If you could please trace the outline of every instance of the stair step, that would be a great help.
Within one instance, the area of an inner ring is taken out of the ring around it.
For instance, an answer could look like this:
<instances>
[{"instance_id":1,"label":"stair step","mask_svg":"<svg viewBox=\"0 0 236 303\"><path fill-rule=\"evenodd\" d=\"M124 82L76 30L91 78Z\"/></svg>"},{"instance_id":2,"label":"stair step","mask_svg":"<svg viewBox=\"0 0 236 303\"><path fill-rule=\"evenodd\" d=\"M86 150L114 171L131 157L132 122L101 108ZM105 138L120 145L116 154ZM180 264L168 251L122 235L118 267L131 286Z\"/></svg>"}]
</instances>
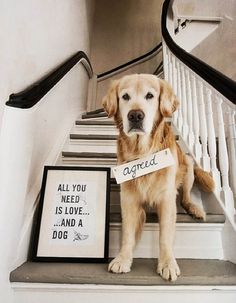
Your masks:
<instances>
[{"instance_id":1,"label":"stair step","mask_svg":"<svg viewBox=\"0 0 236 303\"><path fill-rule=\"evenodd\" d=\"M174 282L170 283L163 280L160 276L156 274L156 269L157 259L134 259L134 260L131 272L124 274L115 274L107 272L107 264L94 264L67 263L27 262L10 273L10 282L38 283L83 284L123 285L144 285L149 286L156 285L211 285L215 286L220 285L236 285L236 265L230 262L226 261L202 259L201 260L195 259L177 259L182 275Z\"/></svg>"},{"instance_id":2,"label":"stair step","mask_svg":"<svg viewBox=\"0 0 236 303\"><path fill-rule=\"evenodd\" d=\"M114 121L110 120L77 120L75 124L78 125L84 125L88 126L92 125L92 126L96 125L97 127L97 125L108 126L114 126Z\"/></svg>"},{"instance_id":3,"label":"stair step","mask_svg":"<svg viewBox=\"0 0 236 303\"><path fill-rule=\"evenodd\" d=\"M87 115L91 115L95 114L104 113L104 111L105 113L104 108L98 108L100 109L93 110L86 113Z\"/></svg>"},{"instance_id":4,"label":"stair step","mask_svg":"<svg viewBox=\"0 0 236 303\"><path fill-rule=\"evenodd\" d=\"M87 114L87 113L82 115L82 119L88 119L101 118L108 117L107 113L103 112L99 112L101 113Z\"/></svg>"},{"instance_id":5,"label":"stair step","mask_svg":"<svg viewBox=\"0 0 236 303\"><path fill-rule=\"evenodd\" d=\"M87 159L85 158L102 159L115 159L117 158L117 154L115 153L105 153L87 152L77 152L63 151L62 154L63 157L72 158L82 158Z\"/></svg>"},{"instance_id":6,"label":"stair step","mask_svg":"<svg viewBox=\"0 0 236 303\"><path fill-rule=\"evenodd\" d=\"M115 140L74 140L72 139L68 141L67 145L64 146L63 151L65 153L72 153L70 152L77 153L85 152L88 153L102 153L100 154L114 153L116 154L117 149Z\"/></svg>"},{"instance_id":7,"label":"stair step","mask_svg":"<svg viewBox=\"0 0 236 303\"><path fill-rule=\"evenodd\" d=\"M115 146L117 145L117 141L118 135L112 135L106 134L108 135L102 134L83 134L71 133L70 135L70 139L74 141L72 142L76 142L76 140L78 140L78 144L81 140L87 141L85 142L90 142L90 144L94 144L95 147L99 142L104 141L104 142L109 141L114 141L111 143ZM176 138L177 142L179 140L179 136L177 135L176 134Z\"/></svg>"},{"instance_id":8,"label":"stair step","mask_svg":"<svg viewBox=\"0 0 236 303\"><path fill-rule=\"evenodd\" d=\"M67 165L65 166L69 166L94 167L107 167L112 169L116 164L117 162L117 160L112 158L104 159L106 160L99 158L88 158L68 157L63 157L63 156L59 158L56 165L62 166ZM114 178L114 175L111 169L111 178Z\"/></svg>"},{"instance_id":9,"label":"stair step","mask_svg":"<svg viewBox=\"0 0 236 303\"><path fill-rule=\"evenodd\" d=\"M102 136L108 135L117 136L118 132L117 128L115 126L112 121L106 120L90 120L92 121L84 120L79 120L77 125L76 123L71 132L72 134L85 135L104 135Z\"/></svg>"},{"instance_id":10,"label":"stair step","mask_svg":"<svg viewBox=\"0 0 236 303\"><path fill-rule=\"evenodd\" d=\"M198 220L193 218L187 214L185 213L178 213L177 216L176 222L179 223L197 223L201 224L212 223L224 223L225 221L225 216L222 214L207 214L206 216L206 220L204 221ZM146 223L158 223L158 218L155 212L147 212L146 215ZM110 222L113 223L121 223L121 213L119 212L115 212L117 213L110 213Z\"/></svg>"},{"instance_id":11,"label":"stair step","mask_svg":"<svg viewBox=\"0 0 236 303\"><path fill-rule=\"evenodd\" d=\"M99 140L117 140L117 135L107 135L91 134L70 134L70 139L75 140L92 140L90 141L94 140L98 141Z\"/></svg>"}]
</instances>

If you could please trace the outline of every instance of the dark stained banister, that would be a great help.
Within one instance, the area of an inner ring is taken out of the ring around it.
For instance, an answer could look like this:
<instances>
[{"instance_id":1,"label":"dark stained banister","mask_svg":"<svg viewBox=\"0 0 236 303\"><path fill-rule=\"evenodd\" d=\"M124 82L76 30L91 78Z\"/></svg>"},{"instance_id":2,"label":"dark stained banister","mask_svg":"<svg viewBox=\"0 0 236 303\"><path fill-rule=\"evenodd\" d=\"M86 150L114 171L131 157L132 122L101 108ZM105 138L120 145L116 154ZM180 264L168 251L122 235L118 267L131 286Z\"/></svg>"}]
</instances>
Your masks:
<instances>
[{"instance_id":1,"label":"dark stained banister","mask_svg":"<svg viewBox=\"0 0 236 303\"><path fill-rule=\"evenodd\" d=\"M10 95L9 99L6 103L7 106L15 107L18 108L27 109L32 107L40 101L59 81L77 64L80 63L84 66L90 79L93 75L93 72L91 64L87 56L83 51L80 51L68 59L47 75L40 80L35 83L28 88L18 93Z\"/></svg>"},{"instance_id":2,"label":"dark stained banister","mask_svg":"<svg viewBox=\"0 0 236 303\"><path fill-rule=\"evenodd\" d=\"M162 35L163 39L170 50L175 56L185 64L192 70L212 86L230 101L236 105L236 82L226 76L220 72L216 70L204 62L187 52L176 44L173 40L168 30L166 25L167 21L167 17L169 13L169 7L171 0L165 0L163 6L162 10L161 25Z\"/></svg>"}]
</instances>

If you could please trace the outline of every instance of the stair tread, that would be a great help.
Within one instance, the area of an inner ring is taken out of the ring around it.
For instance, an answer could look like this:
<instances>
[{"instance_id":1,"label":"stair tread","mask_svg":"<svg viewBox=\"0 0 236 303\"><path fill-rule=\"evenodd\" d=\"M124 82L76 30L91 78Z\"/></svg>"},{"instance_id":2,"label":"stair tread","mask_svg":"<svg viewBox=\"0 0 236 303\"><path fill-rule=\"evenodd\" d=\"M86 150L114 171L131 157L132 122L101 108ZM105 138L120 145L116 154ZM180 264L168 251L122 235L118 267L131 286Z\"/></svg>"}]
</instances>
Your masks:
<instances>
[{"instance_id":1,"label":"stair tread","mask_svg":"<svg viewBox=\"0 0 236 303\"><path fill-rule=\"evenodd\" d=\"M218 223L220 224L225 222L225 216L222 214L207 214L206 216L206 220L204 221L195 219L185 213L178 213L177 215L176 222L179 223L197 223L201 224L212 223ZM155 212L154 211L150 211L146 213L146 223L158 223L158 218ZM121 223L121 213L116 211L117 212L111 212L110 215L110 223Z\"/></svg>"},{"instance_id":2,"label":"stair tread","mask_svg":"<svg viewBox=\"0 0 236 303\"><path fill-rule=\"evenodd\" d=\"M92 158L107 159L109 158L114 159L118 158L116 153L105 153L87 152L79 152L63 151L62 154L63 157L67 157L69 158L73 157L78 158Z\"/></svg>"},{"instance_id":3,"label":"stair tread","mask_svg":"<svg viewBox=\"0 0 236 303\"><path fill-rule=\"evenodd\" d=\"M105 113L104 108L100 108L98 109L86 112L87 115L91 115L95 114L104 113L104 111Z\"/></svg>"},{"instance_id":4,"label":"stair tread","mask_svg":"<svg viewBox=\"0 0 236 303\"><path fill-rule=\"evenodd\" d=\"M111 120L78 120L74 123L76 123L76 125L97 125L112 126L114 127L114 122Z\"/></svg>"},{"instance_id":5,"label":"stair tread","mask_svg":"<svg viewBox=\"0 0 236 303\"><path fill-rule=\"evenodd\" d=\"M236 285L236 265L228 261L201 259L177 259L181 270L181 275L176 281L171 283L163 280L161 277L156 274L156 259L134 259L132 271L126 274L115 274L107 272L107 264L89 263L63 263L33 262L27 262L10 273L10 282L43 283L84 284L122 285L147 285L151 286L164 285L172 286L177 285L219 285L223 286Z\"/></svg>"},{"instance_id":6,"label":"stair tread","mask_svg":"<svg viewBox=\"0 0 236 303\"><path fill-rule=\"evenodd\" d=\"M80 140L115 140L117 139L117 135L101 135L97 134L99 135L93 134L70 134L70 139L77 140L77 139Z\"/></svg>"},{"instance_id":7,"label":"stair tread","mask_svg":"<svg viewBox=\"0 0 236 303\"><path fill-rule=\"evenodd\" d=\"M108 117L107 113L103 112L99 112L101 113L87 114L87 113L82 115L82 119L88 119L99 118Z\"/></svg>"}]
</instances>

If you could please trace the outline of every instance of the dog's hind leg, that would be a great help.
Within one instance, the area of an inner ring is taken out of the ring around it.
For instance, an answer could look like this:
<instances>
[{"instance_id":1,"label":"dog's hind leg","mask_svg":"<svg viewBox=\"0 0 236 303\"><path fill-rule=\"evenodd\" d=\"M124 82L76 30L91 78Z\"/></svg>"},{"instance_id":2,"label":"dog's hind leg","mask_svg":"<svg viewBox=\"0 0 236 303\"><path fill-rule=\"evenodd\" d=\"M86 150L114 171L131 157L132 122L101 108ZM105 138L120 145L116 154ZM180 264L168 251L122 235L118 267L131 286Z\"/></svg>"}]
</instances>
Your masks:
<instances>
[{"instance_id":1,"label":"dog's hind leg","mask_svg":"<svg viewBox=\"0 0 236 303\"><path fill-rule=\"evenodd\" d=\"M183 190L183 198L181 204L181 205L185 210L188 214L197 219L205 220L205 213L203 209L197 205L193 203L191 199L191 195L190 195L194 180L194 166L192 158L189 156L185 156L185 163L187 167L186 172L183 179L183 186L182 184Z\"/></svg>"},{"instance_id":2,"label":"dog's hind leg","mask_svg":"<svg viewBox=\"0 0 236 303\"><path fill-rule=\"evenodd\" d=\"M141 205L142 204L138 202L138 198L136 194L131 194L124 197L121 196L122 224L122 242L120 251L118 255L109 265L108 270L115 273L125 273L130 272L133 259L133 250L135 246L137 241L140 236L143 224L145 221L145 211Z\"/></svg>"}]
</instances>

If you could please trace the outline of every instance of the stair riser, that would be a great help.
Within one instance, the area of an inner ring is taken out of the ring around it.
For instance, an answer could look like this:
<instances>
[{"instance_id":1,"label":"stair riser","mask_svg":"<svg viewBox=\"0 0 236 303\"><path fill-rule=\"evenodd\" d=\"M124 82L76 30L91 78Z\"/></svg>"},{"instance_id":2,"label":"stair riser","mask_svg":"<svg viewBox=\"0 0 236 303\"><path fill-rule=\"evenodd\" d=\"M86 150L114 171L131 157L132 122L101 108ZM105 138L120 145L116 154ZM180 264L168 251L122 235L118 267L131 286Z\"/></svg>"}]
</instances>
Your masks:
<instances>
[{"instance_id":1,"label":"stair riser","mask_svg":"<svg viewBox=\"0 0 236 303\"><path fill-rule=\"evenodd\" d=\"M116 130L115 126L92 126L80 125L73 128L72 133L77 134L85 134L102 135L117 135L118 133L117 128Z\"/></svg>"},{"instance_id":2,"label":"stair riser","mask_svg":"<svg viewBox=\"0 0 236 303\"><path fill-rule=\"evenodd\" d=\"M176 223L176 232L174 249L175 257L178 258L207 259L223 259L223 251L221 237L221 232L224 224L218 224L180 223ZM144 227L141 238L134 252L134 258L158 258L159 224L146 224ZM120 248L121 238L121 224L111 224L110 232L109 257L115 257L118 253Z\"/></svg>"},{"instance_id":3,"label":"stair riser","mask_svg":"<svg viewBox=\"0 0 236 303\"><path fill-rule=\"evenodd\" d=\"M116 153L117 150L116 145L116 141L110 140L96 140L98 141L92 140L92 143L91 140L70 140L69 144L65 147L63 151L65 152L69 151L74 152L99 152L104 153L105 150L108 153Z\"/></svg>"},{"instance_id":4,"label":"stair riser","mask_svg":"<svg viewBox=\"0 0 236 303\"><path fill-rule=\"evenodd\" d=\"M116 164L116 159L106 159L104 162L104 159L82 159L78 160L78 158L74 158L60 157L62 158L58 161L57 165L79 166L86 167L109 167L111 168L115 166ZM114 175L111 169L111 178L114 178Z\"/></svg>"}]
</instances>

